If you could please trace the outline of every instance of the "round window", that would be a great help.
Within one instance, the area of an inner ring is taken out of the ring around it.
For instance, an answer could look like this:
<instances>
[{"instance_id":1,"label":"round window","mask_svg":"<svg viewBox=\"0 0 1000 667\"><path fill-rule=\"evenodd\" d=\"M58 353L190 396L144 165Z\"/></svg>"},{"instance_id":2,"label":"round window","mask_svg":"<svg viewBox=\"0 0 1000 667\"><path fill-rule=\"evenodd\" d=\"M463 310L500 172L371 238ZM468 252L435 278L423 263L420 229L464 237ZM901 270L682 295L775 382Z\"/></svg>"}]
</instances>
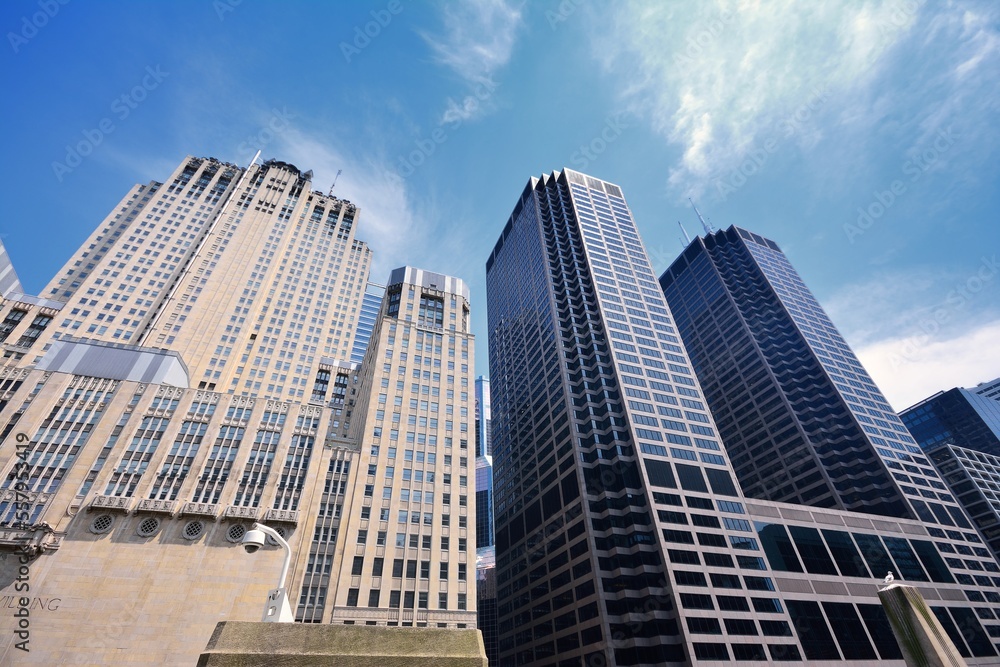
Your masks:
<instances>
[{"instance_id":1,"label":"round window","mask_svg":"<svg viewBox=\"0 0 1000 667\"><path fill-rule=\"evenodd\" d=\"M107 514L103 514L96 517L93 521L90 527L90 532L97 534L103 534L110 531L114 523L113 517Z\"/></svg>"},{"instance_id":2,"label":"round window","mask_svg":"<svg viewBox=\"0 0 1000 667\"><path fill-rule=\"evenodd\" d=\"M142 537L150 537L156 534L160 527L160 519L153 517L149 517L142 520L137 527L137 534Z\"/></svg>"},{"instance_id":3,"label":"round window","mask_svg":"<svg viewBox=\"0 0 1000 667\"><path fill-rule=\"evenodd\" d=\"M190 540L194 540L201 536L204 530L204 524L200 521L190 521L185 525L182 533L184 538Z\"/></svg>"},{"instance_id":4,"label":"round window","mask_svg":"<svg viewBox=\"0 0 1000 667\"><path fill-rule=\"evenodd\" d=\"M287 535L287 531L283 526L275 527L275 532L277 532L284 540ZM272 537L268 536L266 541L269 545L274 546L278 546L278 542Z\"/></svg>"},{"instance_id":5,"label":"round window","mask_svg":"<svg viewBox=\"0 0 1000 667\"><path fill-rule=\"evenodd\" d=\"M229 529L227 533L227 539L231 542L237 543L242 540L247 531L246 525L240 524L234 524Z\"/></svg>"}]
</instances>

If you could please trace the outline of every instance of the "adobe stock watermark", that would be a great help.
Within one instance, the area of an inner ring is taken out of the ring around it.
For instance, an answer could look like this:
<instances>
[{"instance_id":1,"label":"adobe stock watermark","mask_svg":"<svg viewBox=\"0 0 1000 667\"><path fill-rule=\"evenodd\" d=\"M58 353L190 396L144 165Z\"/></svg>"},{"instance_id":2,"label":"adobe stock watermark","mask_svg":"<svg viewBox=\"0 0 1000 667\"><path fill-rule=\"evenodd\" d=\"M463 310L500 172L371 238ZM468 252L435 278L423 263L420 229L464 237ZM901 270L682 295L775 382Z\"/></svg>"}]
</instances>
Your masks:
<instances>
[{"instance_id":1,"label":"adobe stock watermark","mask_svg":"<svg viewBox=\"0 0 1000 667\"><path fill-rule=\"evenodd\" d=\"M30 579L30 568L31 558L29 549L24 546L19 547L17 577L15 578L14 591L21 594L17 599L14 614L16 628L13 634L18 641L14 644L16 649L30 653L30 612L31 598L26 596L31 592ZM15 456L17 460L10 474L13 483L15 516L13 528L27 528L32 505L28 500L30 466L27 461L31 438L25 433L16 433Z\"/></svg>"},{"instance_id":2,"label":"adobe stock watermark","mask_svg":"<svg viewBox=\"0 0 1000 667\"><path fill-rule=\"evenodd\" d=\"M468 117L476 112L483 103L490 99L500 84L488 79L476 84L471 94L466 96L460 104L449 98L449 110L444 115L438 126L430 133L429 137L416 139L413 144L414 148L407 155L398 155L398 166L396 174L404 179L409 177L433 155L439 147L448 140L450 132L457 130Z\"/></svg>"},{"instance_id":3,"label":"adobe stock watermark","mask_svg":"<svg viewBox=\"0 0 1000 667\"><path fill-rule=\"evenodd\" d=\"M619 112L608 116L603 127L597 135L587 143L579 147L571 156L571 163L581 171L586 170L594 160L606 151L609 145L615 142L621 135L623 130L629 127L622 119L623 113Z\"/></svg>"},{"instance_id":4,"label":"adobe stock watermark","mask_svg":"<svg viewBox=\"0 0 1000 667\"><path fill-rule=\"evenodd\" d=\"M404 8L400 0L390 0L384 9L369 11L373 20L367 22L362 26L355 26L353 40L349 43L344 41L340 42L339 47L347 63L369 46L373 40L379 36L385 28L389 26L395 16L401 13Z\"/></svg>"},{"instance_id":5,"label":"adobe stock watermark","mask_svg":"<svg viewBox=\"0 0 1000 667\"><path fill-rule=\"evenodd\" d=\"M904 340L899 353L890 355L890 365L894 370L914 360L914 356L923 346L932 341L934 335L940 331L942 325L948 323L956 312L975 299L985 289L993 285L1000 270L997 255L993 253L991 257L983 256L977 269L963 281L957 284L948 293L943 302L932 310L929 317L919 323L920 332Z\"/></svg>"},{"instance_id":6,"label":"adobe stock watermark","mask_svg":"<svg viewBox=\"0 0 1000 667\"><path fill-rule=\"evenodd\" d=\"M546 11L545 16L551 30L555 31L559 24L566 21L572 16L583 2L583 0L561 0L555 11L551 10Z\"/></svg>"},{"instance_id":7,"label":"adobe stock watermark","mask_svg":"<svg viewBox=\"0 0 1000 667\"><path fill-rule=\"evenodd\" d=\"M273 108L271 118L256 134L249 136L237 147L237 153L241 155L251 153L268 145L278 136L289 129L291 125L289 121L297 117L294 113L290 112L285 106L280 109Z\"/></svg>"},{"instance_id":8,"label":"adobe stock watermark","mask_svg":"<svg viewBox=\"0 0 1000 667\"><path fill-rule=\"evenodd\" d=\"M243 0L213 0L213 7L219 20L224 21L227 14L233 12L238 5L242 4Z\"/></svg>"},{"instance_id":9,"label":"adobe stock watermark","mask_svg":"<svg viewBox=\"0 0 1000 667\"><path fill-rule=\"evenodd\" d=\"M889 185L887 189L874 191L872 201L866 206L858 207L856 223L844 223L843 228L850 244L854 244L857 238L863 235L881 219L900 197L908 191L908 184L903 179L895 179ZM939 130L931 146L905 161L901 166L902 175L909 177L909 183L915 183L955 144L957 136L952 125L944 130Z\"/></svg>"},{"instance_id":10,"label":"adobe stock watermark","mask_svg":"<svg viewBox=\"0 0 1000 667\"><path fill-rule=\"evenodd\" d=\"M787 116L777 123L777 128L781 135L781 140L773 136L754 146L739 165L728 174L714 179L715 193L715 202L725 202L729 196L736 192L763 168L771 156L778 151L784 141L790 139L801 131L830 97L830 91L825 88L814 88L806 100Z\"/></svg>"},{"instance_id":11,"label":"adobe stock watermark","mask_svg":"<svg viewBox=\"0 0 1000 667\"><path fill-rule=\"evenodd\" d=\"M728 9L724 9L716 15L697 23L694 29L688 31L688 35L685 41L683 52L675 52L673 58L674 66L696 66L698 58L717 41L736 17L736 12Z\"/></svg>"},{"instance_id":12,"label":"adobe stock watermark","mask_svg":"<svg viewBox=\"0 0 1000 667\"><path fill-rule=\"evenodd\" d=\"M84 129L81 133L83 138L75 143L66 145L66 154L62 162L53 161L51 166L54 174L59 182L81 164L105 139L117 129L115 122L111 117L105 117L98 122L96 128ZM110 112L120 121L126 120L132 113L169 75L158 66L146 66L146 73L139 84L111 101Z\"/></svg>"},{"instance_id":13,"label":"adobe stock watermark","mask_svg":"<svg viewBox=\"0 0 1000 667\"><path fill-rule=\"evenodd\" d=\"M70 0L40 0L36 3L39 10L22 17L20 26L17 32L9 31L7 37L13 51L16 54L48 24Z\"/></svg>"}]
</instances>

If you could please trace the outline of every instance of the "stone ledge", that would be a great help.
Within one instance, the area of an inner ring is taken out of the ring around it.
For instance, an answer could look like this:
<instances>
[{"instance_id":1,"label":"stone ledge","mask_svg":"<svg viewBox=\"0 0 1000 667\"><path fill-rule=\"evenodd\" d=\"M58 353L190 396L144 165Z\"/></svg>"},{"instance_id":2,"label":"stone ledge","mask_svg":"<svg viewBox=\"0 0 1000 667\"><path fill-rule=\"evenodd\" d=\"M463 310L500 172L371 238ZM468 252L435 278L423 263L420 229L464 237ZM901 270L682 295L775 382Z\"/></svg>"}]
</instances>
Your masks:
<instances>
[{"instance_id":1,"label":"stone ledge","mask_svg":"<svg viewBox=\"0 0 1000 667\"><path fill-rule=\"evenodd\" d=\"M198 667L308 667L335 664L339 667L488 667L482 635L475 629L414 628L371 626L223 621L218 624L198 662Z\"/></svg>"}]
</instances>

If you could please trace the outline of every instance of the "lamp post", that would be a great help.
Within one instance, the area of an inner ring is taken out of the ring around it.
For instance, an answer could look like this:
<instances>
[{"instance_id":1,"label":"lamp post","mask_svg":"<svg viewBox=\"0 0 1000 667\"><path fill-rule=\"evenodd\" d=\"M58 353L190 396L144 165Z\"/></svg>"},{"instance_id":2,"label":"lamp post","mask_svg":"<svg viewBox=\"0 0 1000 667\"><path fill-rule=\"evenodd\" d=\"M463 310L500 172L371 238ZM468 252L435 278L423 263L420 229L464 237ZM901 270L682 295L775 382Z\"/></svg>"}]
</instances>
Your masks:
<instances>
[{"instance_id":1,"label":"lamp post","mask_svg":"<svg viewBox=\"0 0 1000 667\"><path fill-rule=\"evenodd\" d=\"M283 547L285 554L277 589L270 589L261 622L275 622L290 623L294 621L287 597L285 582L291 559L291 553L290 546L277 531L264 524L254 523L251 529L244 535L242 543L247 553L254 553L263 547L266 537L270 537Z\"/></svg>"}]
</instances>

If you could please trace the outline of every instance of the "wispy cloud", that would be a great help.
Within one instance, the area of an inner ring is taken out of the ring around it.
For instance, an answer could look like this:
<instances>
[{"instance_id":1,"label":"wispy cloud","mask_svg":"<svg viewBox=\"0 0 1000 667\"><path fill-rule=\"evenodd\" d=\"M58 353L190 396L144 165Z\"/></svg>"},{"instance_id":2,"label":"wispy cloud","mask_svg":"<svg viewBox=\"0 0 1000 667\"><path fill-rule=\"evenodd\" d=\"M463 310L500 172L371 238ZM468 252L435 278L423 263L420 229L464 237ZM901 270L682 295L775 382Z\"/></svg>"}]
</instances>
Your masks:
<instances>
[{"instance_id":1,"label":"wispy cloud","mask_svg":"<svg viewBox=\"0 0 1000 667\"><path fill-rule=\"evenodd\" d=\"M997 296L1000 291L1000 273L995 256L984 256L980 262L963 272L945 269L917 269L881 272L869 281L846 286L824 302L825 309L895 409L902 409L937 391L957 386L969 386L1000 375L1000 348L994 342L1000 339L1000 313Z\"/></svg>"},{"instance_id":2,"label":"wispy cloud","mask_svg":"<svg viewBox=\"0 0 1000 667\"><path fill-rule=\"evenodd\" d=\"M495 74L509 62L522 22L522 2L509 2L505 0L474 0L467 2L444 4L442 10L443 34L421 33L424 39L431 48L435 62L453 71L471 92L485 87L491 90L496 87ZM490 106L475 103L474 98L467 97L462 101L449 98L442 122L464 121L481 116Z\"/></svg>"},{"instance_id":3,"label":"wispy cloud","mask_svg":"<svg viewBox=\"0 0 1000 667\"><path fill-rule=\"evenodd\" d=\"M857 355L895 410L902 410L937 392L958 386L969 387L1000 376L1000 347L995 344L1000 338L1000 318L981 325L950 338L932 341L912 351L907 350L907 338L891 338L857 349ZM907 355L907 363L898 363L902 355Z\"/></svg>"},{"instance_id":4,"label":"wispy cloud","mask_svg":"<svg viewBox=\"0 0 1000 667\"><path fill-rule=\"evenodd\" d=\"M766 3L740 0L674 5L633 2L618 5L609 28L606 21L595 31L594 53L610 72L624 79L623 98L633 112L648 119L654 130L683 151L680 163L670 174L670 183L680 194L698 193L709 186L712 179L738 167L759 144L776 135L780 137L796 115L822 115L831 125L848 125L858 120L867 123L890 115L906 102L883 97L873 83L894 60L888 57L904 40L916 40L914 25L926 30L924 49L932 50L948 71L934 70L935 83L941 84L933 94L941 100L958 87L960 76L990 66L999 47L990 9L968 9L966 2L949 3L947 6L900 0L861 0L857 2L811 3L807 7L793 0ZM813 146L822 138L823 127L800 128L795 133L797 144ZM918 119L931 134L940 125L940 118ZM954 111L951 106L936 111L942 116ZM822 110L809 102L822 99ZM952 81L935 81L946 74ZM921 93L928 82L921 78Z\"/></svg>"},{"instance_id":5,"label":"wispy cloud","mask_svg":"<svg viewBox=\"0 0 1000 667\"><path fill-rule=\"evenodd\" d=\"M293 127L275 138L275 154L303 170L312 170L314 189L326 191L339 169L344 171L337 180L333 194L356 204L361 209L356 236L367 243L373 252L373 263L370 275L373 282L384 282L393 268L408 265L466 278L474 270L480 270L479 255L473 262L467 251L475 236L476 226L439 211L432 197L416 198L409 192L406 181L395 174L387 161L370 151L356 154L343 147Z\"/></svg>"}]
</instances>

